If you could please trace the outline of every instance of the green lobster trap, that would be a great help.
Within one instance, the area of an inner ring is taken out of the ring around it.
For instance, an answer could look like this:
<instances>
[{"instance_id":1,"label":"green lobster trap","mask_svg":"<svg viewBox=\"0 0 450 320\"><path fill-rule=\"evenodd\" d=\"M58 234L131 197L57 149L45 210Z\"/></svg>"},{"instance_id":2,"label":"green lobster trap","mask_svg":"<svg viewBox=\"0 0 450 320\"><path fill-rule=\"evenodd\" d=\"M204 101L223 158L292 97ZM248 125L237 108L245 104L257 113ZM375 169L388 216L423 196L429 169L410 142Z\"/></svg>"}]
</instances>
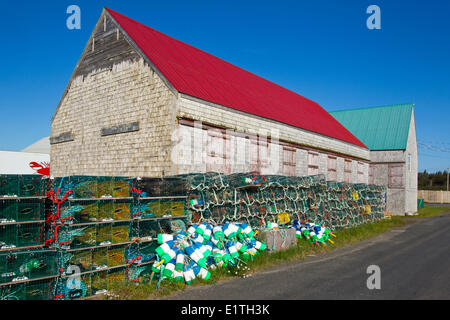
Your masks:
<instances>
[{"instance_id":1,"label":"green lobster trap","mask_svg":"<svg viewBox=\"0 0 450 320\"><path fill-rule=\"evenodd\" d=\"M142 178L134 180L131 187L136 191L137 195L148 197L162 196L167 197L184 196L186 193L186 183L185 179L181 176L174 176L176 177L158 178Z\"/></svg>"},{"instance_id":2,"label":"green lobster trap","mask_svg":"<svg viewBox=\"0 0 450 320\"><path fill-rule=\"evenodd\" d=\"M139 199L139 201L132 206L131 211L131 217L139 217L144 218L153 217L172 216L174 212L177 215L184 215L184 205L180 204L177 200L174 206L171 199Z\"/></svg>"},{"instance_id":3,"label":"green lobster trap","mask_svg":"<svg viewBox=\"0 0 450 320\"><path fill-rule=\"evenodd\" d=\"M41 175L0 175L0 196L6 196L29 197L45 196L47 182L45 178Z\"/></svg>"},{"instance_id":4,"label":"green lobster trap","mask_svg":"<svg viewBox=\"0 0 450 320\"><path fill-rule=\"evenodd\" d=\"M84 200L82 201L67 201L62 204L60 208L60 217L64 219L69 219L76 223L81 223L94 222L98 220L99 212L99 200ZM54 214L56 214L56 208L54 208Z\"/></svg>"},{"instance_id":5,"label":"green lobster trap","mask_svg":"<svg viewBox=\"0 0 450 320\"><path fill-rule=\"evenodd\" d=\"M88 248L81 250L68 251L64 253L65 257L64 260L65 262L64 269L71 265L76 266L83 272L90 271L106 267L118 267L126 264L126 250L129 245L118 245L116 246L109 246L92 248Z\"/></svg>"},{"instance_id":6,"label":"green lobster trap","mask_svg":"<svg viewBox=\"0 0 450 320\"><path fill-rule=\"evenodd\" d=\"M44 223L24 223L20 224L16 223L12 224L0 225L0 248L15 247L26 247L33 246L42 245L45 237Z\"/></svg>"},{"instance_id":7,"label":"green lobster trap","mask_svg":"<svg viewBox=\"0 0 450 320\"><path fill-rule=\"evenodd\" d=\"M0 296L1 300L54 300L54 289L55 279L53 278L51 279L37 280L25 282L18 283L0 287Z\"/></svg>"},{"instance_id":8,"label":"green lobster trap","mask_svg":"<svg viewBox=\"0 0 450 320\"><path fill-rule=\"evenodd\" d=\"M56 287L56 298L64 300L73 300L106 292L116 284L121 282L125 283L126 280L124 267L120 267L114 269L93 271L83 274L76 278L64 278L60 279L58 284Z\"/></svg>"},{"instance_id":9,"label":"green lobster trap","mask_svg":"<svg viewBox=\"0 0 450 320\"><path fill-rule=\"evenodd\" d=\"M65 177L59 178L55 178L53 184L53 190L55 194L59 191L60 197L70 190L72 193L71 198L84 199L108 197L130 197L130 184L132 179L125 177L92 176L81 176L77 175L75 176Z\"/></svg>"},{"instance_id":10,"label":"green lobster trap","mask_svg":"<svg viewBox=\"0 0 450 320\"><path fill-rule=\"evenodd\" d=\"M27 198L7 199L0 199L0 221L22 222L44 220L45 218L45 199L31 199Z\"/></svg>"},{"instance_id":11,"label":"green lobster trap","mask_svg":"<svg viewBox=\"0 0 450 320\"><path fill-rule=\"evenodd\" d=\"M53 243L58 247L83 248L93 246L124 243L129 241L130 237L130 233L131 221L112 221L112 222L66 225L57 226L50 232L50 236L53 237Z\"/></svg>"},{"instance_id":12,"label":"green lobster trap","mask_svg":"<svg viewBox=\"0 0 450 320\"><path fill-rule=\"evenodd\" d=\"M259 227L268 222L280 222L280 217L287 221L295 219L306 220L319 224L340 228L348 227L379 220L384 217L385 200L383 187L361 184L353 184L330 181L327 182L324 175L320 175L304 177L291 177L275 175L264 176L254 172L246 174L234 174L226 176L218 173L192 174L182 175L186 182L188 199L186 203L188 211L192 216L192 223L211 221L218 223L225 221L245 221L254 227Z\"/></svg>"},{"instance_id":13,"label":"green lobster trap","mask_svg":"<svg viewBox=\"0 0 450 320\"><path fill-rule=\"evenodd\" d=\"M128 220L132 218L131 213L131 209L135 200L131 199L113 199L115 198L108 199L104 198L99 200L95 199L89 200L69 200L63 203L60 208L60 217L64 219L69 219L74 223L82 223L113 220ZM56 214L56 207L54 210L54 214Z\"/></svg>"},{"instance_id":14,"label":"green lobster trap","mask_svg":"<svg viewBox=\"0 0 450 320\"><path fill-rule=\"evenodd\" d=\"M134 239L139 238L143 239L147 239L156 238L157 234L161 232L162 228L161 230L160 220L154 219L151 219L147 220L139 220L133 221L132 225L132 229L131 238Z\"/></svg>"},{"instance_id":15,"label":"green lobster trap","mask_svg":"<svg viewBox=\"0 0 450 320\"><path fill-rule=\"evenodd\" d=\"M0 255L0 283L5 283L17 280L18 279L30 279L41 278L51 276L58 274L57 259L57 250L39 249L38 250L18 251L13 251L2 253Z\"/></svg>"}]
</instances>

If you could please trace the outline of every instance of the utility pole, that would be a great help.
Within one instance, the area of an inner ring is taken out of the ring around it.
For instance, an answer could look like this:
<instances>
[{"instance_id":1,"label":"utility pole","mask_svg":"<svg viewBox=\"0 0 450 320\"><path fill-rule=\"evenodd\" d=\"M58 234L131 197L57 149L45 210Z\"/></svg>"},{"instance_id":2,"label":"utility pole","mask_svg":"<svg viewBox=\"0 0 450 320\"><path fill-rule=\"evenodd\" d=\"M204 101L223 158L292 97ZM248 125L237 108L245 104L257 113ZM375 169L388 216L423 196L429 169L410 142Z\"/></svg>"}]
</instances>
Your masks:
<instances>
[{"instance_id":1,"label":"utility pole","mask_svg":"<svg viewBox=\"0 0 450 320\"><path fill-rule=\"evenodd\" d=\"M449 191L449 173L450 167L447 167L447 191Z\"/></svg>"}]
</instances>

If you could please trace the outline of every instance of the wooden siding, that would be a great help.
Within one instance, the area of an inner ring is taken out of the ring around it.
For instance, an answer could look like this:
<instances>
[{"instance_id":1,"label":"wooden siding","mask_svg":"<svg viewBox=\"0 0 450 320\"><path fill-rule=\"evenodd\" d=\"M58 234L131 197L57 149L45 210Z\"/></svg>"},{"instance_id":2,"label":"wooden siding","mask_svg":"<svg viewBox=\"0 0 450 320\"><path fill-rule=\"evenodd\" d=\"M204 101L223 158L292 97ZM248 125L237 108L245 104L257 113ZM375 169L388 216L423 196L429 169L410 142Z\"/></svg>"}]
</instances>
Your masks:
<instances>
[{"instance_id":1,"label":"wooden siding","mask_svg":"<svg viewBox=\"0 0 450 320\"><path fill-rule=\"evenodd\" d=\"M93 37L88 44L84 56L75 73L74 77L81 76L79 75L85 76L96 70L112 68L112 66L123 61L138 59L141 57L138 54L129 43L121 32L109 16L105 15L104 17L106 24L100 24Z\"/></svg>"}]
</instances>

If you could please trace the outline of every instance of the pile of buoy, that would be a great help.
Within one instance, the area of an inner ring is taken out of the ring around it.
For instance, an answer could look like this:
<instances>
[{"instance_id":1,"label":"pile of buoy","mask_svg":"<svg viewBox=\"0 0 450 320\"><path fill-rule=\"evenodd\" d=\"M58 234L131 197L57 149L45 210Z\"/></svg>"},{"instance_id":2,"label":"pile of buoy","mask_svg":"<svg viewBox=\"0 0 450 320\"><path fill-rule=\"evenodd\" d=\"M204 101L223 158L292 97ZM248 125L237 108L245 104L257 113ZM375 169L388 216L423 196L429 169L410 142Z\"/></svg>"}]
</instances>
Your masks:
<instances>
[{"instance_id":1,"label":"pile of buoy","mask_svg":"<svg viewBox=\"0 0 450 320\"><path fill-rule=\"evenodd\" d=\"M179 232L175 234L158 234L157 241L160 246L155 249L157 258L152 267L152 279L154 274L160 274L160 280L167 279L177 282L184 282L190 285L195 278L200 278L208 281L212 275L208 269L223 268L237 266L251 259L262 251L266 249L266 245L256 239L254 230L248 225L244 223L227 223L214 225L209 223L203 222L204 223L191 225L187 230Z\"/></svg>"},{"instance_id":2,"label":"pile of buoy","mask_svg":"<svg viewBox=\"0 0 450 320\"><path fill-rule=\"evenodd\" d=\"M298 239L304 238L313 244L320 246L319 243L325 246L327 241L333 244L335 243L331 240L331 236L336 237L331 230L323 226L318 225L314 223L309 223L297 220L294 220L292 225L296 230L296 234Z\"/></svg>"}]
</instances>

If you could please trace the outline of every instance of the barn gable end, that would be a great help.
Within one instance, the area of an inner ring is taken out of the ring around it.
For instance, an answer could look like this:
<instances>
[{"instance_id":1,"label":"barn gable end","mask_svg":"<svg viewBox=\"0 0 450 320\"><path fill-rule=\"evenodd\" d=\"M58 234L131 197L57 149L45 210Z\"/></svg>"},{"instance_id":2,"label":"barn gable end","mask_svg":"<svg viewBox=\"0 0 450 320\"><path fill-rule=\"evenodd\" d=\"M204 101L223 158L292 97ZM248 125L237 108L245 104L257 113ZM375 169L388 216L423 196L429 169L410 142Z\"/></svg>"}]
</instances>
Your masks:
<instances>
[{"instance_id":1,"label":"barn gable end","mask_svg":"<svg viewBox=\"0 0 450 320\"><path fill-rule=\"evenodd\" d=\"M102 14L95 28L74 71L52 120L52 146L51 151L52 175L59 176L70 174L129 175L143 174L161 175L163 171L170 172L171 168L167 147L171 145L170 136L175 125L173 113L176 96L159 74L130 42L125 34L105 9ZM55 139L58 137L70 137L70 139Z\"/></svg>"}]
</instances>

